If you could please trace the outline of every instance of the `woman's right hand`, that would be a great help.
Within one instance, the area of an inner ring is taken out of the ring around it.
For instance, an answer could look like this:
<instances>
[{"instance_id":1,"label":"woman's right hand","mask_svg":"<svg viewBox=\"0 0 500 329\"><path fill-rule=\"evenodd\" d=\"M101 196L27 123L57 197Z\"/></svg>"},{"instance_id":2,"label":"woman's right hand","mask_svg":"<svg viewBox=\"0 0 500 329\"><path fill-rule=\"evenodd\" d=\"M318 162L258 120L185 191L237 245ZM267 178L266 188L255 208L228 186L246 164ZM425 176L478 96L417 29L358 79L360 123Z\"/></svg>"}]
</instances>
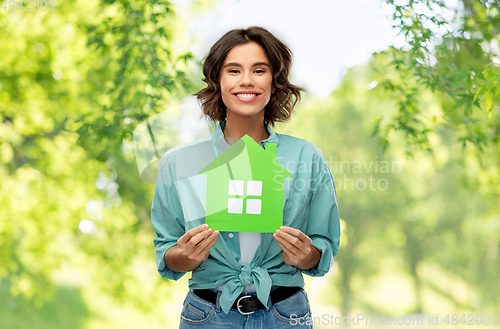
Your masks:
<instances>
[{"instance_id":1,"label":"woman's right hand","mask_svg":"<svg viewBox=\"0 0 500 329\"><path fill-rule=\"evenodd\" d=\"M178 239L177 245L172 247L165 253L164 258L165 263L168 268L174 271L181 272L188 272L197 268L202 262L208 258L210 248L211 248L217 239L220 231L212 231L207 224L203 224L191 229Z\"/></svg>"},{"instance_id":2,"label":"woman's right hand","mask_svg":"<svg viewBox=\"0 0 500 329\"><path fill-rule=\"evenodd\" d=\"M185 233L182 237L178 239L177 243L180 249L180 254L188 258L189 260L201 262L207 259L209 254L209 250L215 242L218 236L219 231L213 231L209 228L207 224L203 224L191 229Z\"/></svg>"}]
</instances>

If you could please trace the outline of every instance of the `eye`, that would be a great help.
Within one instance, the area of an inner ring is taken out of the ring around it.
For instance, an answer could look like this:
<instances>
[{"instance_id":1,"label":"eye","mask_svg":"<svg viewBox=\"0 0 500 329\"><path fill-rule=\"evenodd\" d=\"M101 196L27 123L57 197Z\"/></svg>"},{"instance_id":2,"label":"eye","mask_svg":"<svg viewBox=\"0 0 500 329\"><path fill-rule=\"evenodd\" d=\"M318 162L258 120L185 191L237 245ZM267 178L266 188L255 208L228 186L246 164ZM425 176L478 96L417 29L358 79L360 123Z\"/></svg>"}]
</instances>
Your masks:
<instances>
[{"instance_id":1,"label":"eye","mask_svg":"<svg viewBox=\"0 0 500 329\"><path fill-rule=\"evenodd\" d=\"M239 73L239 71L235 69L232 69L227 72L231 73Z\"/></svg>"},{"instance_id":2,"label":"eye","mask_svg":"<svg viewBox=\"0 0 500 329\"><path fill-rule=\"evenodd\" d=\"M254 72L257 73L265 73L265 70L259 69L258 69Z\"/></svg>"}]
</instances>

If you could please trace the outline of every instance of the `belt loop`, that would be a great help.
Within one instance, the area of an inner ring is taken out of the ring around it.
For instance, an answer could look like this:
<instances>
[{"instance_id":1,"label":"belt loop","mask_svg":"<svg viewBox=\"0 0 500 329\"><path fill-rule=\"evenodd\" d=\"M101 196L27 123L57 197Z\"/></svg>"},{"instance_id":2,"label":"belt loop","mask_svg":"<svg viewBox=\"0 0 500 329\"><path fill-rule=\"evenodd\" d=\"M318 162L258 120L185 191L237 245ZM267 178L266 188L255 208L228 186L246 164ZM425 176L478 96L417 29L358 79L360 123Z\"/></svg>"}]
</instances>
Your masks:
<instances>
[{"instance_id":1,"label":"belt loop","mask_svg":"<svg viewBox=\"0 0 500 329\"><path fill-rule=\"evenodd\" d=\"M271 287L269 296L268 301L268 308L271 308L273 304L271 296L271 291L276 290L274 289L278 288L278 286L272 285Z\"/></svg>"},{"instance_id":2,"label":"belt loop","mask_svg":"<svg viewBox=\"0 0 500 329\"><path fill-rule=\"evenodd\" d=\"M268 298L267 307L270 308L272 307L272 300L270 295Z\"/></svg>"},{"instance_id":3,"label":"belt loop","mask_svg":"<svg viewBox=\"0 0 500 329\"><path fill-rule=\"evenodd\" d=\"M222 293L219 291L217 291L216 305L215 308L216 312L220 312L221 311L220 302L220 298Z\"/></svg>"}]
</instances>

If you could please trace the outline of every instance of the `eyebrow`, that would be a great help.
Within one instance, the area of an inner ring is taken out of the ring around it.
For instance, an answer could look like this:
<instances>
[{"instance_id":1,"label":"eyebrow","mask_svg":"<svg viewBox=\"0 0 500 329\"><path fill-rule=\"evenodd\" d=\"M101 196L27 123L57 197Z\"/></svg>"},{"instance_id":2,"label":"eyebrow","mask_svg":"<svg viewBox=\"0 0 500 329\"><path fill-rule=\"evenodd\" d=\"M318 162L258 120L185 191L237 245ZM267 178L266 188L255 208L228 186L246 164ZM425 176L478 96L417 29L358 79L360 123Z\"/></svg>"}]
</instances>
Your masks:
<instances>
[{"instance_id":1,"label":"eyebrow","mask_svg":"<svg viewBox=\"0 0 500 329\"><path fill-rule=\"evenodd\" d=\"M238 63L234 62L230 62L224 66L224 68L233 66L236 67L241 67L242 65ZM270 65L265 62L257 62L252 65L252 67L259 66L265 66L270 67L268 66Z\"/></svg>"}]
</instances>

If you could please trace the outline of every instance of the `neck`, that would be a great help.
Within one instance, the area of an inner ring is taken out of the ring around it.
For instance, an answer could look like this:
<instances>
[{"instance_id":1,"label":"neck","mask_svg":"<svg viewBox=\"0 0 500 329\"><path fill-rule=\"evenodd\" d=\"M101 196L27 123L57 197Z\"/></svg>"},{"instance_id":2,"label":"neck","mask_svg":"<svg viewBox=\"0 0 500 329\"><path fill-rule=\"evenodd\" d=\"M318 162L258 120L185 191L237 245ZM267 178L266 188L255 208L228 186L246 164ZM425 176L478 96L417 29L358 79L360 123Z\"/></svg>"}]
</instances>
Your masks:
<instances>
[{"instance_id":1,"label":"neck","mask_svg":"<svg viewBox=\"0 0 500 329\"><path fill-rule=\"evenodd\" d=\"M248 134L254 141L258 143L263 140L267 139L270 135L264 123L263 117L240 117L242 116L235 117L228 115L226 120L226 124L223 132L229 145L233 144L239 139L245 135Z\"/></svg>"}]
</instances>

